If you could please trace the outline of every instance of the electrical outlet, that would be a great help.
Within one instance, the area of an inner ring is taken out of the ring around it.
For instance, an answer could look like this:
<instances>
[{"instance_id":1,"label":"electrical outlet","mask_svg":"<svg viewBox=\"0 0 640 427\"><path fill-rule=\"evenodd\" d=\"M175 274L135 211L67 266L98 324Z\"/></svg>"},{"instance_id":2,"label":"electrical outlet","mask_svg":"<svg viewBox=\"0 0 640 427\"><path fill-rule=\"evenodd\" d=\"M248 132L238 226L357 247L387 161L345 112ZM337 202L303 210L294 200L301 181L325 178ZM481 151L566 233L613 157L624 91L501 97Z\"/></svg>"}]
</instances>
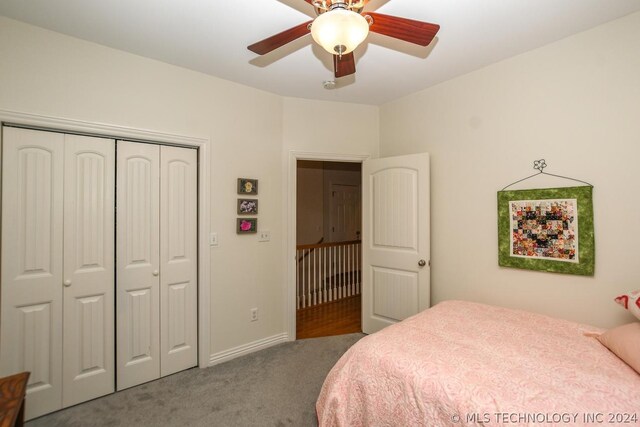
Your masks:
<instances>
[{"instance_id":1,"label":"electrical outlet","mask_svg":"<svg viewBox=\"0 0 640 427\"><path fill-rule=\"evenodd\" d=\"M258 308L252 308L250 311L250 319L252 322L258 320Z\"/></svg>"},{"instance_id":2,"label":"electrical outlet","mask_svg":"<svg viewBox=\"0 0 640 427\"><path fill-rule=\"evenodd\" d=\"M259 232L258 241L261 242L266 242L270 241L270 231L268 230L263 230Z\"/></svg>"}]
</instances>

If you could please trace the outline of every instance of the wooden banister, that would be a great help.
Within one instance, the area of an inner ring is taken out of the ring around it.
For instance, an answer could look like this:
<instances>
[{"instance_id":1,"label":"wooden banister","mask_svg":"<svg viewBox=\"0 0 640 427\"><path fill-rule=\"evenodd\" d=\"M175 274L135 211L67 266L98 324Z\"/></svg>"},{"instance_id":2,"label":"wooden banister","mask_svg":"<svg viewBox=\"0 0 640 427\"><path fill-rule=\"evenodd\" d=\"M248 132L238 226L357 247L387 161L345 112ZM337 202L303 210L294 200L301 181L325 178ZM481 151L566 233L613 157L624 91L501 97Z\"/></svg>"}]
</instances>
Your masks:
<instances>
[{"instance_id":1,"label":"wooden banister","mask_svg":"<svg viewBox=\"0 0 640 427\"><path fill-rule=\"evenodd\" d=\"M299 262L303 260L305 258L309 256L313 251L308 251L308 252L304 254L300 257L299 257L297 261ZM320 244L324 241L324 237L322 237L316 244L316 245ZM315 251L315 248L314 249Z\"/></svg>"},{"instance_id":2,"label":"wooden banister","mask_svg":"<svg viewBox=\"0 0 640 427\"><path fill-rule=\"evenodd\" d=\"M362 242L359 240L353 240L351 241L334 242L322 243L313 244L297 245L296 248L297 250L310 249L314 249L328 247L344 246L354 244L358 244Z\"/></svg>"}]
</instances>

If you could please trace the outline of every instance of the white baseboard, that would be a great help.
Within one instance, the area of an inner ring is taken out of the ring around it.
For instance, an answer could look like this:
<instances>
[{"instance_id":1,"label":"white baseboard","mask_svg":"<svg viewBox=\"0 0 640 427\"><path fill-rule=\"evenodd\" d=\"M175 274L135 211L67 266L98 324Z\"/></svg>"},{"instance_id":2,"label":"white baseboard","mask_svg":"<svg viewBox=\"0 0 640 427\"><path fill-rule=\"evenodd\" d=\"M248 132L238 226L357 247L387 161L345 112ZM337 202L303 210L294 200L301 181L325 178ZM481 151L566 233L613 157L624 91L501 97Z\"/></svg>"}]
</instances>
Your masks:
<instances>
[{"instance_id":1,"label":"white baseboard","mask_svg":"<svg viewBox=\"0 0 640 427\"><path fill-rule=\"evenodd\" d=\"M211 366L231 360L235 358L255 352L282 343L289 341L289 337L287 333L281 333L245 344L226 350L216 353L210 355L208 366Z\"/></svg>"}]
</instances>

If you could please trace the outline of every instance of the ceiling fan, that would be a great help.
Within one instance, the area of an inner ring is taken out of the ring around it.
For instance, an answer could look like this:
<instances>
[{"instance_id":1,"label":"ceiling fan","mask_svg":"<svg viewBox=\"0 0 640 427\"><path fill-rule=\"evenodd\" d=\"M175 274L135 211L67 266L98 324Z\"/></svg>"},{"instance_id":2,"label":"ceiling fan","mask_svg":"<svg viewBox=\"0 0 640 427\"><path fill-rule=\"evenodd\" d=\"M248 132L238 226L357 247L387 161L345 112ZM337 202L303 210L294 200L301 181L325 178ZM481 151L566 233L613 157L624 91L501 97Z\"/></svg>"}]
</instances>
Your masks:
<instances>
[{"instance_id":1,"label":"ceiling fan","mask_svg":"<svg viewBox=\"0 0 640 427\"><path fill-rule=\"evenodd\" d=\"M314 40L333 56L335 78L343 77L355 73L355 62L353 54L353 50L366 39L369 31L374 32L422 46L429 46L441 26L435 24L371 12L362 12L369 0L303 0L313 6L318 16L313 20L306 22L248 46L249 50L259 55L263 55L272 51L307 34L311 33Z\"/></svg>"}]
</instances>

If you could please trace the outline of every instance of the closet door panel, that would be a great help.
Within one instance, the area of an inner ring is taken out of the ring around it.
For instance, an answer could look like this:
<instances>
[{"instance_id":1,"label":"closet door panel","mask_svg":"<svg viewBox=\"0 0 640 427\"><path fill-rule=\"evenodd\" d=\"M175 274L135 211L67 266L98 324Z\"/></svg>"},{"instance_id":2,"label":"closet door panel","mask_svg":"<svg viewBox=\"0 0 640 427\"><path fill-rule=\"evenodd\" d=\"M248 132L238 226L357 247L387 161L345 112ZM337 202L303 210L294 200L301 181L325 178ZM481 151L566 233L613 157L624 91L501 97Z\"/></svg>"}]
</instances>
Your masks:
<instances>
[{"instance_id":1,"label":"closet door panel","mask_svg":"<svg viewBox=\"0 0 640 427\"><path fill-rule=\"evenodd\" d=\"M71 135L65 135L65 170L64 195L65 201L64 224L64 306L63 323L64 327L63 350L63 406L69 406L113 392L115 388L114 345L114 257L115 165L115 140Z\"/></svg>"},{"instance_id":2,"label":"closet door panel","mask_svg":"<svg viewBox=\"0 0 640 427\"><path fill-rule=\"evenodd\" d=\"M160 284L161 352L161 375L165 376L197 365L197 150L162 145L161 153L160 215L161 219L160 236L160 263L161 277Z\"/></svg>"},{"instance_id":3,"label":"closet door panel","mask_svg":"<svg viewBox=\"0 0 640 427\"><path fill-rule=\"evenodd\" d=\"M117 389L121 390L160 377L159 264L159 169L160 147L156 145L117 141L117 299L116 303L117 345Z\"/></svg>"},{"instance_id":4,"label":"closet door panel","mask_svg":"<svg viewBox=\"0 0 640 427\"><path fill-rule=\"evenodd\" d=\"M2 191L2 241L0 347L0 377L24 371L31 371L27 389L26 419L29 419L62 408L62 337L63 189L64 135L56 133L3 127Z\"/></svg>"}]
</instances>

